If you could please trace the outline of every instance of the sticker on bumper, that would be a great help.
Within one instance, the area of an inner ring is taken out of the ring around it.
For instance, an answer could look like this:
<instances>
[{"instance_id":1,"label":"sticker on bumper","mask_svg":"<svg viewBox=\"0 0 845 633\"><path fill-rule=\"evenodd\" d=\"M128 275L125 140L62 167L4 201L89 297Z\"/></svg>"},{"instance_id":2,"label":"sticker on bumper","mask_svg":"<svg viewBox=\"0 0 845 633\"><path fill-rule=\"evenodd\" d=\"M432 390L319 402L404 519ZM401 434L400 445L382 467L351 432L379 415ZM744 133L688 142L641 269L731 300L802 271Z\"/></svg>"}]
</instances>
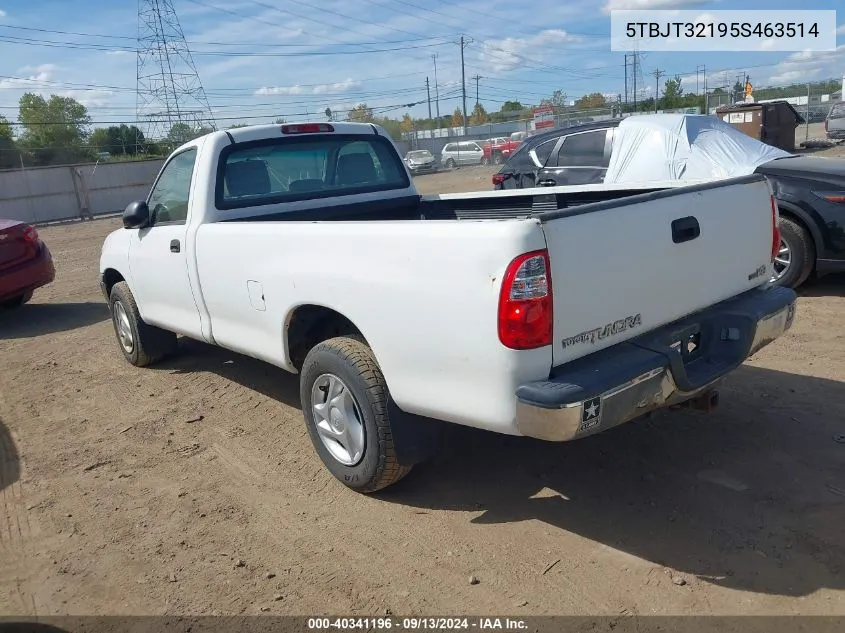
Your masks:
<instances>
[{"instance_id":1,"label":"sticker on bumper","mask_svg":"<svg viewBox=\"0 0 845 633\"><path fill-rule=\"evenodd\" d=\"M579 433L600 425L602 414L601 398L598 397L584 402L582 408L581 423L579 427Z\"/></svg>"}]
</instances>

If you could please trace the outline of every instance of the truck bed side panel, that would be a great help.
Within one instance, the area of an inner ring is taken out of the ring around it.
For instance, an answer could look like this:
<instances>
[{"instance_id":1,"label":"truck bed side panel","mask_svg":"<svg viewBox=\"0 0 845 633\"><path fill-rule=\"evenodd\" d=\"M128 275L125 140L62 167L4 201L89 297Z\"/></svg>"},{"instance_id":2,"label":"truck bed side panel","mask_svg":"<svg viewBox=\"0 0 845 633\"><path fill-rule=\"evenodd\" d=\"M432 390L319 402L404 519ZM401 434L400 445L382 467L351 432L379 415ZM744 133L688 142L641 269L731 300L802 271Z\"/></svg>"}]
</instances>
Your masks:
<instances>
[{"instance_id":1,"label":"truck bed side panel","mask_svg":"<svg viewBox=\"0 0 845 633\"><path fill-rule=\"evenodd\" d=\"M310 304L328 307L351 319L371 345L398 406L409 412L514 434L515 388L522 382L547 376L552 364L551 348L517 352L506 348L498 341L497 314L502 275L509 262L519 254L546 246L538 220L474 221L416 221L388 222L225 222L203 225L198 229L196 253L200 281L216 344L291 369L284 344L285 326L296 306Z\"/></svg>"}]
</instances>

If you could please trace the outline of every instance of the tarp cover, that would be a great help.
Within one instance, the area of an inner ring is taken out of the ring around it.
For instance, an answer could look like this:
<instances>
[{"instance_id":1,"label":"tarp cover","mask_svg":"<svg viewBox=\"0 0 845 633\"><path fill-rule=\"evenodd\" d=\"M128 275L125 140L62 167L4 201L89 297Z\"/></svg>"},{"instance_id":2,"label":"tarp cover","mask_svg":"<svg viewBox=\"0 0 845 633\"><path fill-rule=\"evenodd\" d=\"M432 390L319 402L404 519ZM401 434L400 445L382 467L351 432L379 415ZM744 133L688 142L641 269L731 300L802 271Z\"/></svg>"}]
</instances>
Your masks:
<instances>
[{"instance_id":1,"label":"tarp cover","mask_svg":"<svg viewBox=\"0 0 845 633\"><path fill-rule=\"evenodd\" d=\"M760 165L777 158L791 156L789 153L756 140L714 116L677 114L632 115L620 122L614 136L611 156L604 183L637 183L674 180L695 182L713 180L750 174Z\"/></svg>"}]
</instances>

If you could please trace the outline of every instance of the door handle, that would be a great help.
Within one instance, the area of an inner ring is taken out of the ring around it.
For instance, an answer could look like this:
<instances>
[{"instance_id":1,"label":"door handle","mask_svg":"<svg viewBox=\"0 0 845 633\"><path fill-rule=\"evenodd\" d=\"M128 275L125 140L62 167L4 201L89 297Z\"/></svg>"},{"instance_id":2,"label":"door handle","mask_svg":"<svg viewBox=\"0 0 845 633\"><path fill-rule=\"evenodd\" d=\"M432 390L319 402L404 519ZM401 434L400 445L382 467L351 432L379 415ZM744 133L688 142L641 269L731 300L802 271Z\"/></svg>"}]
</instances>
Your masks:
<instances>
[{"instance_id":1,"label":"door handle","mask_svg":"<svg viewBox=\"0 0 845 633\"><path fill-rule=\"evenodd\" d=\"M693 216L675 219L671 224L672 236L673 242L677 244L693 240L697 238L700 234L700 226L697 219Z\"/></svg>"},{"instance_id":2,"label":"door handle","mask_svg":"<svg viewBox=\"0 0 845 633\"><path fill-rule=\"evenodd\" d=\"M179 253L180 251L180 241L176 239L170 241L170 252L175 253Z\"/></svg>"},{"instance_id":3,"label":"door handle","mask_svg":"<svg viewBox=\"0 0 845 633\"><path fill-rule=\"evenodd\" d=\"M538 186L555 186L556 184L556 180L552 179L542 179L544 180L539 180L537 183Z\"/></svg>"}]
</instances>

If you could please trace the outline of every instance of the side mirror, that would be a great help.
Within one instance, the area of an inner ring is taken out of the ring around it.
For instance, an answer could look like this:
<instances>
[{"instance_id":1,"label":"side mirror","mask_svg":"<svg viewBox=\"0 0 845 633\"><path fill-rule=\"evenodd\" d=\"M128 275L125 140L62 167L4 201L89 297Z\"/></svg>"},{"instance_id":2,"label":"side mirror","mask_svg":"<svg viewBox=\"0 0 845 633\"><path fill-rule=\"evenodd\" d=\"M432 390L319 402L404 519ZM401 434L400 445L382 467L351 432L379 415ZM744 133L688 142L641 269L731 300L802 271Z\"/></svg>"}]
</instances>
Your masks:
<instances>
[{"instance_id":1,"label":"side mirror","mask_svg":"<svg viewBox=\"0 0 845 633\"><path fill-rule=\"evenodd\" d=\"M148 205L146 201L136 201L129 204L124 211L122 215L122 219L124 228L129 229L143 228L150 223L150 213Z\"/></svg>"}]
</instances>

